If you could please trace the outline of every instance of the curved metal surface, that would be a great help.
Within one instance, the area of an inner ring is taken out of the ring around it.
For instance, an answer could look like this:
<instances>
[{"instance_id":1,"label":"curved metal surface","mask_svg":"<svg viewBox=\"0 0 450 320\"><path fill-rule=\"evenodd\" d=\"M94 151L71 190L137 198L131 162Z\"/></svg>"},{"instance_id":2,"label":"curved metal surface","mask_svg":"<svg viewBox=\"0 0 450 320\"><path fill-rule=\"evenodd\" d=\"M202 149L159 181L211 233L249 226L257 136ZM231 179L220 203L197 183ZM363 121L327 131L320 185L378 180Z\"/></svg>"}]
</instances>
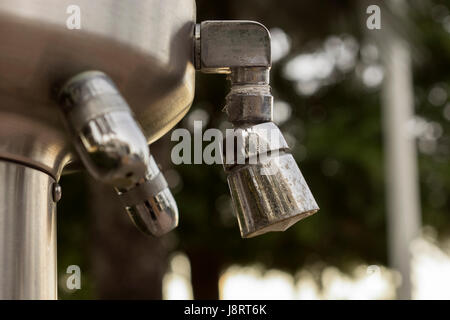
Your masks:
<instances>
[{"instance_id":1,"label":"curved metal surface","mask_svg":"<svg viewBox=\"0 0 450 320\"><path fill-rule=\"evenodd\" d=\"M112 81L106 74L96 71L86 71L72 78L65 84L59 96L59 100L65 117L66 123L76 149L86 168L94 178L102 182L118 187L123 187L134 185L143 178L150 158L149 150L146 139L143 133L127 103L120 94Z\"/></svg>"},{"instance_id":2,"label":"curved metal surface","mask_svg":"<svg viewBox=\"0 0 450 320\"><path fill-rule=\"evenodd\" d=\"M9 99L3 99L0 103L0 159L8 159L25 164L28 166L35 167L50 174L54 179L58 180L62 171L64 166L69 163L71 156L70 144L66 140L66 134L45 122L40 122L35 119L19 113L9 112L3 112L2 107L8 105Z\"/></svg>"},{"instance_id":3,"label":"curved metal surface","mask_svg":"<svg viewBox=\"0 0 450 320\"><path fill-rule=\"evenodd\" d=\"M56 88L73 75L86 70L100 70L108 74L115 82L132 109L144 130L149 144L167 132L187 113L194 96L195 71L192 62L193 31L195 23L195 0L129 0L125 1L107 0L1 0L0 5L0 111L15 114L34 122L48 133L64 137L63 128L58 115L58 107L52 96ZM81 30L69 30L65 24L70 15L66 13L68 5L78 5L81 10ZM5 146L5 137L1 135L0 157L17 157L26 158L30 156L26 151ZM66 149L69 140L65 138L57 140L58 149ZM29 161L48 166L46 160L33 156Z\"/></svg>"},{"instance_id":4,"label":"curved metal surface","mask_svg":"<svg viewBox=\"0 0 450 320\"><path fill-rule=\"evenodd\" d=\"M124 189L116 188L122 202L126 209L129 216L138 229L147 234L159 237L169 232L178 226L179 217L177 205L165 179L152 155L147 169L145 178L134 186L129 188Z\"/></svg>"},{"instance_id":5,"label":"curved metal surface","mask_svg":"<svg viewBox=\"0 0 450 320\"><path fill-rule=\"evenodd\" d=\"M56 206L52 199L52 187L55 180L45 173L16 163L5 161L0 161L0 299L57 299L56 262Z\"/></svg>"}]
</instances>

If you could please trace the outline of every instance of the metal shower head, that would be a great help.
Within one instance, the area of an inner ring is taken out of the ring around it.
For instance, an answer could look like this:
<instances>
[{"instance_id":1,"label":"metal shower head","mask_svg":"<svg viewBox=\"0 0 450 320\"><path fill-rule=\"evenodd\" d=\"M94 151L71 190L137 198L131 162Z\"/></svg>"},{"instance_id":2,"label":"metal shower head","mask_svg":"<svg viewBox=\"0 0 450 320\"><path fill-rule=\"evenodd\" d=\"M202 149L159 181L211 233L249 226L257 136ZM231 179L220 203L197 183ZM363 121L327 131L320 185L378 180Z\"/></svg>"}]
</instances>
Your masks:
<instances>
[{"instance_id":1,"label":"metal shower head","mask_svg":"<svg viewBox=\"0 0 450 320\"><path fill-rule=\"evenodd\" d=\"M238 220L242 237L248 238L272 231L283 231L298 221L315 213L319 208L304 179L278 127L272 122L273 98L269 84L271 63L271 44L269 30L259 23L251 21L205 21L195 27L194 55L196 68L204 73L226 73L231 83L230 91L227 96L225 109L229 120L234 126L233 133L226 138L226 144L237 140L238 146L224 148L224 168L227 175L234 209ZM230 161L238 158L242 161Z\"/></svg>"},{"instance_id":2,"label":"metal shower head","mask_svg":"<svg viewBox=\"0 0 450 320\"><path fill-rule=\"evenodd\" d=\"M230 139L237 140L239 146L230 150L233 154L233 158L239 160L239 155L243 161L235 161L231 164L224 163L224 167L227 177L234 208L239 224L242 238L249 238L272 231L284 231L298 221L315 213L319 208L301 172L289 150L288 146L278 127L270 121L260 124L235 128L233 134L226 137L227 143ZM227 159L227 150L223 158Z\"/></svg>"}]
</instances>

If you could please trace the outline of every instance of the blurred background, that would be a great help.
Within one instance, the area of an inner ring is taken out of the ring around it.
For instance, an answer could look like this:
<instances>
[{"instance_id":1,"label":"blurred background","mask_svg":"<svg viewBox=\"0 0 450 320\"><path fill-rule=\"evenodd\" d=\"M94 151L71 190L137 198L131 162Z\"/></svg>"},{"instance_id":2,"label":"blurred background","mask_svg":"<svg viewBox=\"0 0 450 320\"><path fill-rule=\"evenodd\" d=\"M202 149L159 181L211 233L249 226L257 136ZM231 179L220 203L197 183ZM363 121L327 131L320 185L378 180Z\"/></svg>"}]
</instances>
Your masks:
<instances>
[{"instance_id":1,"label":"blurred background","mask_svg":"<svg viewBox=\"0 0 450 320\"><path fill-rule=\"evenodd\" d=\"M221 165L171 165L170 150L177 143L170 141L170 132L151 147L174 193L180 212L180 225L175 231L159 239L146 237L135 229L110 188L100 186L83 172L62 177L63 197L59 203L58 250L59 299L66 299L415 299L450 299L450 99L450 3L444 0L388 1L239 0L217 1L197 0L198 21L229 19L257 20L268 27L272 35L272 58L271 85L275 99L274 120L280 127L321 210L282 233L270 233L251 239L241 239L236 219L233 215L226 179ZM202 120L206 128L230 128L222 111L229 86L225 76L197 74L196 95L191 111L178 126L192 130L194 120ZM366 7L375 3L381 7L381 30L368 30ZM68 265L78 265L81 269L81 290L68 290L66 286Z\"/></svg>"}]
</instances>

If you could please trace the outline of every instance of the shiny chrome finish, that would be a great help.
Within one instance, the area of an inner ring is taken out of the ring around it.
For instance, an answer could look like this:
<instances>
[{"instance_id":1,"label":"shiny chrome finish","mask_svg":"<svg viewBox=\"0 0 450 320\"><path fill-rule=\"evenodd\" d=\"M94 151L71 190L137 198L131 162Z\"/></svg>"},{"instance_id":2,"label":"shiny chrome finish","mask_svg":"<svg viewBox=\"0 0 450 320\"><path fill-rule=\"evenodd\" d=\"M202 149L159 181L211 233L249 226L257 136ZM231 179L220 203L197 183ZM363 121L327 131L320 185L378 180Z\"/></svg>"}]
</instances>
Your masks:
<instances>
[{"instance_id":1,"label":"shiny chrome finish","mask_svg":"<svg viewBox=\"0 0 450 320\"><path fill-rule=\"evenodd\" d=\"M67 142L65 133L57 130L53 127L45 123L32 118L19 112L9 111L4 110L4 108L13 105L15 100L10 99L10 97L2 97L3 99L0 108L0 159L8 159L15 162L23 163L31 167L35 167L47 173L56 179L58 179L64 167L74 158ZM33 109L32 105L29 109Z\"/></svg>"},{"instance_id":2,"label":"shiny chrome finish","mask_svg":"<svg viewBox=\"0 0 450 320\"><path fill-rule=\"evenodd\" d=\"M56 241L56 205L52 198L54 179L44 172L12 162L0 160L0 300L7 299L57 299Z\"/></svg>"},{"instance_id":3,"label":"shiny chrome finish","mask_svg":"<svg viewBox=\"0 0 450 320\"><path fill-rule=\"evenodd\" d=\"M319 208L302 175L293 157L289 152L289 148L280 131L272 122L240 128L235 128L234 136L238 142L241 141L240 148L238 143L237 151L242 153L244 159L240 164L238 156L232 165L229 160L224 165L233 202L233 207L237 216L242 238L249 238L272 231L284 231L298 221L317 212ZM226 136L227 143L232 137ZM227 159L226 151L223 159Z\"/></svg>"},{"instance_id":4,"label":"shiny chrome finish","mask_svg":"<svg viewBox=\"0 0 450 320\"><path fill-rule=\"evenodd\" d=\"M151 157L145 178L134 186L126 189L116 189L130 217L134 223L143 233L153 235L158 237L167 233L177 227L179 218L177 206L175 201L164 177L160 171L153 157Z\"/></svg>"},{"instance_id":5,"label":"shiny chrome finish","mask_svg":"<svg viewBox=\"0 0 450 320\"><path fill-rule=\"evenodd\" d=\"M59 99L64 115L77 150L87 169L96 179L115 187L130 217L136 226L144 233L160 236L170 231L178 225L178 213L176 204L166 182L154 160L150 155L146 140L129 107L114 85L111 79L102 72L90 71L79 74L68 81L61 91Z\"/></svg>"},{"instance_id":6,"label":"shiny chrome finish","mask_svg":"<svg viewBox=\"0 0 450 320\"><path fill-rule=\"evenodd\" d=\"M55 182L52 187L52 198L55 203L61 200L62 196L62 189L60 185L56 182Z\"/></svg>"},{"instance_id":7,"label":"shiny chrome finish","mask_svg":"<svg viewBox=\"0 0 450 320\"><path fill-rule=\"evenodd\" d=\"M59 100L65 116L66 122L77 150L85 166L94 178L108 184L118 187L126 187L134 184L144 177L148 162L150 157L146 139L135 119L129 106L120 94L110 78L102 72L94 71L88 71L71 78L63 87L59 96Z\"/></svg>"}]
</instances>

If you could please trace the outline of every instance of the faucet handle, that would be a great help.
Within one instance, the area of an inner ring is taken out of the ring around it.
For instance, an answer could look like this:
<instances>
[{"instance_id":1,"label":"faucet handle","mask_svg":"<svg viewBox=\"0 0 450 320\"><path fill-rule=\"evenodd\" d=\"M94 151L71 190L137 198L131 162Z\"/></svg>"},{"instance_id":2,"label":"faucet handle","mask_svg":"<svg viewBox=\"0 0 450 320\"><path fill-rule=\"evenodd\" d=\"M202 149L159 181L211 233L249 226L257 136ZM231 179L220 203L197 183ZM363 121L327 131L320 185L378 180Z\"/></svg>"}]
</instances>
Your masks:
<instances>
[{"instance_id":1,"label":"faucet handle","mask_svg":"<svg viewBox=\"0 0 450 320\"><path fill-rule=\"evenodd\" d=\"M170 231L178 225L178 210L174 199L163 176L150 153L146 139L130 108L111 80L106 74L96 71L87 71L72 78L65 84L60 93L59 100L64 116L65 122L82 162L93 177L102 182L113 186L118 193L131 219L138 228L145 233L160 236Z\"/></svg>"},{"instance_id":2,"label":"faucet handle","mask_svg":"<svg viewBox=\"0 0 450 320\"><path fill-rule=\"evenodd\" d=\"M148 161L150 157L146 139L130 108L109 77L104 73L97 71L87 71L69 79L60 92L59 101L63 111L66 124L72 137L74 144L83 163L92 176L98 180L116 187L125 187L138 182L145 174Z\"/></svg>"}]
</instances>

